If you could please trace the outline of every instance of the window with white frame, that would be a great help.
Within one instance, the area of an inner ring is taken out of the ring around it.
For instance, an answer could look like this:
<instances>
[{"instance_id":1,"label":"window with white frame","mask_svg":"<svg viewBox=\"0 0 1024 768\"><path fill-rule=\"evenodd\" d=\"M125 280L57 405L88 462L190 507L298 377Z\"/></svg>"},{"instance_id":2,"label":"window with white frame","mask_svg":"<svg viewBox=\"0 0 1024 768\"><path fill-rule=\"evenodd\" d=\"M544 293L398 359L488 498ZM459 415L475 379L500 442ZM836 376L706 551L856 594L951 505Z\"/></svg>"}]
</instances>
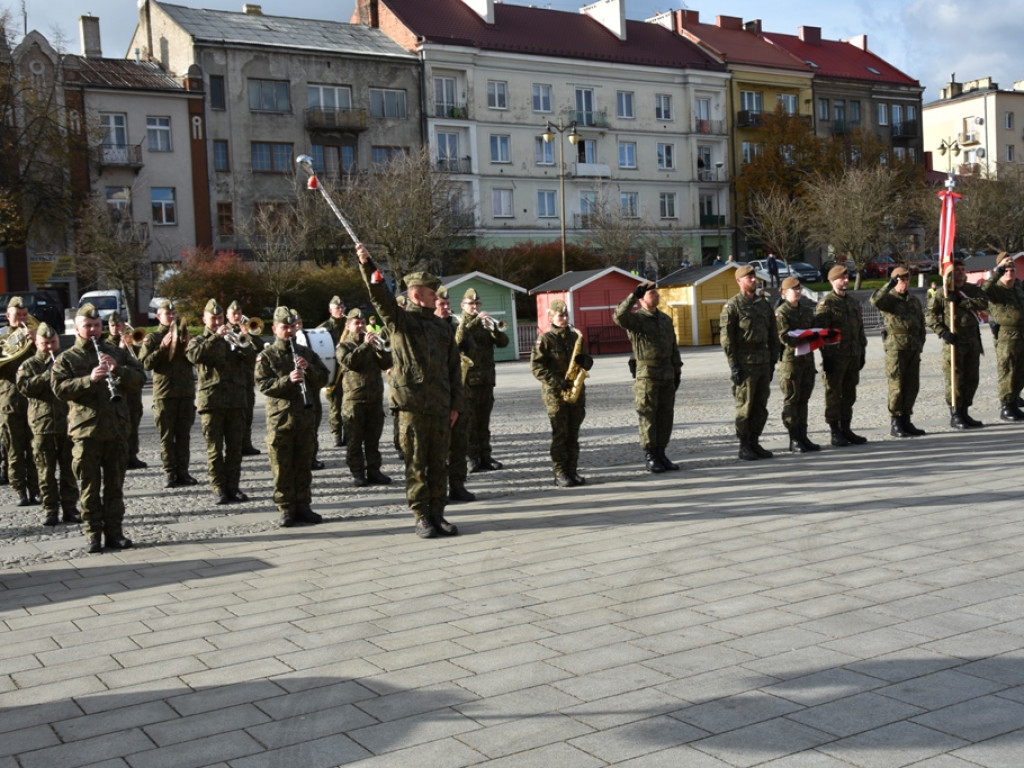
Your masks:
<instances>
[{"instance_id":1,"label":"window with white frame","mask_svg":"<svg viewBox=\"0 0 1024 768\"><path fill-rule=\"evenodd\" d=\"M510 135L490 135L490 158L492 163L511 163L510 140Z\"/></svg>"},{"instance_id":2,"label":"window with white frame","mask_svg":"<svg viewBox=\"0 0 1024 768\"><path fill-rule=\"evenodd\" d=\"M782 105L784 112L788 115L795 115L797 112L797 96L794 94L781 93L777 95L777 103Z\"/></svg>"},{"instance_id":3,"label":"window with white frame","mask_svg":"<svg viewBox=\"0 0 1024 768\"><path fill-rule=\"evenodd\" d=\"M877 121L879 126L885 126L889 124L889 105L884 103L879 103L877 106Z\"/></svg>"},{"instance_id":4,"label":"window with white frame","mask_svg":"<svg viewBox=\"0 0 1024 768\"><path fill-rule=\"evenodd\" d=\"M751 162L762 154L763 148L762 144L758 142L743 141L741 145L741 153L742 163L746 164Z\"/></svg>"},{"instance_id":5,"label":"window with white frame","mask_svg":"<svg viewBox=\"0 0 1024 768\"><path fill-rule=\"evenodd\" d=\"M507 83L503 81L488 80L487 83L487 103L489 108L504 110L508 108Z\"/></svg>"},{"instance_id":6,"label":"window with white frame","mask_svg":"<svg viewBox=\"0 0 1024 768\"><path fill-rule=\"evenodd\" d=\"M1005 147L1005 161L1009 163L1014 162L1014 151L1015 147L1011 144L1007 144Z\"/></svg>"},{"instance_id":7,"label":"window with white frame","mask_svg":"<svg viewBox=\"0 0 1024 768\"><path fill-rule=\"evenodd\" d=\"M152 187L151 192L151 198L152 218L154 225L166 226L167 225L176 225L175 188L171 187Z\"/></svg>"},{"instance_id":8,"label":"window with white frame","mask_svg":"<svg viewBox=\"0 0 1024 768\"><path fill-rule=\"evenodd\" d=\"M617 117L625 119L635 119L634 104L634 93L631 91L617 91Z\"/></svg>"},{"instance_id":9,"label":"window with white frame","mask_svg":"<svg viewBox=\"0 0 1024 768\"><path fill-rule=\"evenodd\" d=\"M540 165L554 165L554 147L553 143L546 142L542 137L535 137L535 164Z\"/></svg>"},{"instance_id":10,"label":"window with white frame","mask_svg":"<svg viewBox=\"0 0 1024 768\"><path fill-rule=\"evenodd\" d=\"M549 113L552 111L551 104L551 86L547 84L535 84L532 85L532 97L533 111L540 113Z\"/></svg>"},{"instance_id":11,"label":"window with white frame","mask_svg":"<svg viewBox=\"0 0 1024 768\"><path fill-rule=\"evenodd\" d=\"M1007 130L1012 130L1014 126L1014 113L1011 111L1006 111L1004 114L1004 128Z\"/></svg>"},{"instance_id":12,"label":"window with white frame","mask_svg":"<svg viewBox=\"0 0 1024 768\"><path fill-rule=\"evenodd\" d=\"M597 163L596 140L590 139L580 139L577 144L577 156L578 162L592 164Z\"/></svg>"},{"instance_id":13,"label":"window with white frame","mask_svg":"<svg viewBox=\"0 0 1024 768\"><path fill-rule=\"evenodd\" d=\"M699 194L698 206L699 204L699 213L701 218L708 219L716 216L715 207L715 193L702 190Z\"/></svg>"},{"instance_id":14,"label":"window with white frame","mask_svg":"<svg viewBox=\"0 0 1024 768\"><path fill-rule=\"evenodd\" d=\"M496 218L509 218L513 216L513 189L492 189L492 215Z\"/></svg>"},{"instance_id":15,"label":"window with white frame","mask_svg":"<svg viewBox=\"0 0 1024 768\"><path fill-rule=\"evenodd\" d=\"M859 125L861 118L861 102L858 100L851 100L849 103L849 118L852 125Z\"/></svg>"},{"instance_id":16,"label":"window with white frame","mask_svg":"<svg viewBox=\"0 0 1024 768\"><path fill-rule=\"evenodd\" d=\"M761 113L763 110L763 93L756 91L745 91L741 90L740 95L741 110L753 113Z\"/></svg>"},{"instance_id":17,"label":"window with white frame","mask_svg":"<svg viewBox=\"0 0 1024 768\"><path fill-rule=\"evenodd\" d=\"M331 110L348 110L352 107L351 90L350 86L343 86L316 84L308 84L307 89L307 108L319 108Z\"/></svg>"},{"instance_id":18,"label":"window with white frame","mask_svg":"<svg viewBox=\"0 0 1024 768\"><path fill-rule=\"evenodd\" d=\"M676 193L659 193L659 210L661 219L677 219L676 206L677 197Z\"/></svg>"},{"instance_id":19,"label":"window with white frame","mask_svg":"<svg viewBox=\"0 0 1024 768\"><path fill-rule=\"evenodd\" d=\"M824 121L826 122L830 120L830 108L829 99L825 98L818 98L817 103L818 107L817 112L817 117L819 121Z\"/></svg>"},{"instance_id":20,"label":"window with white frame","mask_svg":"<svg viewBox=\"0 0 1024 768\"><path fill-rule=\"evenodd\" d=\"M904 147L900 147L896 146L898 147L893 147L893 151L894 159L903 162L906 158L906 152Z\"/></svg>"},{"instance_id":21,"label":"window with white frame","mask_svg":"<svg viewBox=\"0 0 1024 768\"><path fill-rule=\"evenodd\" d=\"M447 117L452 116L454 111L457 106L456 97L456 79L453 77L439 77L434 77L434 115L437 117Z\"/></svg>"},{"instance_id":22,"label":"window with white frame","mask_svg":"<svg viewBox=\"0 0 1024 768\"><path fill-rule=\"evenodd\" d=\"M148 150L151 152L168 152L172 151L171 140L171 124L170 117L165 117L147 116L147 130Z\"/></svg>"},{"instance_id":23,"label":"window with white frame","mask_svg":"<svg viewBox=\"0 0 1024 768\"><path fill-rule=\"evenodd\" d=\"M675 164L674 145L669 143L657 143L657 167L661 170L671 170L675 168Z\"/></svg>"},{"instance_id":24,"label":"window with white frame","mask_svg":"<svg viewBox=\"0 0 1024 768\"><path fill-rule=\"evenodd\" d=\"M639 218L639 192L620 192L620 203L622 216L626 218Z\"/></svg>"},{"instance_id":25,"label":"window with white frame","mask_svg":"<svg viewBox=\"0 0 1024 768\"><path fill-rule=\"evenodd\" d=\"M659 120L672 120L672 98L670 94L655 94L655 117Z\"/></svg>"},{"instance_id":26,"label":"window with white frame","mask_svg":"<svg viewBox=\"0 0 1024 768\"><path fill-rule=\"evenodd\" d=\"M407 117L406 102L406 92L402 90L381 88L369 88L370 106L370 116L376 118L386 118L403 119Z\"/></svg>"},{"instance_id":27,"label":"window with white frame","mask_svg":"<svg viewBox=\"0 0 1024 768\"><path fill-rule=\"evenodd\" d=\"M538 190L538 204L537 202L538 217L543 218L552 218L557 217L556 204L556 192L553 190Z\"/></svg>"},{"instance_id":28,"label":"window with white frame","mask_svg":"<svg viewBox=\"0 0 1024 768\"><path fill-rule=\"evenodd\" d=\"M619 167L626 169L634 169L637 167L636 160L636 142L619 142L618 148L619 158Z\"/></svg>"},{"instance_id":29,"label":"window with white frame","mask_svg":"<svg viewBox=\"0 0 1024 768\"><path fill-rule=\"evenodd\" d=\"M437 135L438 157L438 169L450 172L462 172L459 167L459 134L456 132L442 131L438 131Z\"/></svg>"},{"instance_id":30,"label":"window with white frame","mask_svg":"<svg viewBox=\"0 0 1024 768\"><path fill-rule=\"evenodd\" d=\"M108 210L116 220L120 221L125 215L130 215L131 205L131 192L130 187L116 186L105 186L106 203Z\"/></svg>"}]
</instances>

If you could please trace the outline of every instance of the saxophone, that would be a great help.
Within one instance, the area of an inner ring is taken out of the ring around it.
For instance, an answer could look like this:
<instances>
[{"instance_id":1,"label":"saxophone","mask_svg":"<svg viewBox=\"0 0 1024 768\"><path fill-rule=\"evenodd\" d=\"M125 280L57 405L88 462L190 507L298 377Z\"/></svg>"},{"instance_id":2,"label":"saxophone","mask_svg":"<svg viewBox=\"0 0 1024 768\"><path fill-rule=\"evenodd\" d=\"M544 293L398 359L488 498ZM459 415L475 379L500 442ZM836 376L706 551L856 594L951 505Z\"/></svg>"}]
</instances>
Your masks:
<instances>
[{"instance_id":1,"label":"saxophone","mask_svg":"<svg viewBox=\"0 0 1024 768\"><path fill-rule=\"evenodd\" d=\"M575 404L583 392L584 381L590 374L577 364L576 360L582 351L583 333L575 328L571 328L577 337L571 356L571 361L565 375L566 379L572 382L571 389L561 391L562 400L568 404Z\"/></svg>"}]
</instances>

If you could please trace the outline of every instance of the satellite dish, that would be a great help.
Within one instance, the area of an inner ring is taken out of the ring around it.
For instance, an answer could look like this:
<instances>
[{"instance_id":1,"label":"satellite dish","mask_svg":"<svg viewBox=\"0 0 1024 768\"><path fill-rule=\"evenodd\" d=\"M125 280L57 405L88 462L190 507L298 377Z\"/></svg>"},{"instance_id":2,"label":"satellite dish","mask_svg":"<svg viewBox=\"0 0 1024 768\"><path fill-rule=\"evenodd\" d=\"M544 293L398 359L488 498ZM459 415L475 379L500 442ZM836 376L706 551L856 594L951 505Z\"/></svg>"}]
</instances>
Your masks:
<instances>
[{"instance_id":1,"label":"satellite dish","mask_svg":"<svg viewBox=\"0 0 1024 768\"><path fill-rule=\"evenodd\" d=\"M984 118L982 117L975 117L974 121L976 125L980 126L984 125Z\"/></svg>"},{"instance_id":2,"label":"satellite dish","mask_svg":"<svg viewBox=\"0 0 1024 768\"><path fill-rule=\"evenodd\" d=\"M984 148L980 148L976 150L976 155L979 159L983 159L986 155L986 151Z\"/></svg>"}]
</instances>

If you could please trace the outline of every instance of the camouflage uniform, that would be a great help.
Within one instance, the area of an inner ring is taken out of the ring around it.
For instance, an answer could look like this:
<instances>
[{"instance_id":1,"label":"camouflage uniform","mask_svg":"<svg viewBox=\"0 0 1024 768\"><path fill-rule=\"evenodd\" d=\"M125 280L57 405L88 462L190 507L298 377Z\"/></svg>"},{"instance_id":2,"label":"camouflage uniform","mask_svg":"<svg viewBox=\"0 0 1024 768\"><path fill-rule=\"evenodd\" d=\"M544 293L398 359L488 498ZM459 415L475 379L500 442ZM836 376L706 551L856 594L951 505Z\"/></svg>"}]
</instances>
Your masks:
<instances>
[{"instance_id":1,"label":"camouflage uniform","mask_svg":"<svg viewBox=\"0 0 1024 768\"><path fill-rule=\"evenodd\" d=\"M919 300L909 292L901 294L893 290L895 283L894 277L890 282L875 291L870 298L871 303L882 313L885 325L884 342L888 388L888 407L892 422L892 435L898 437L911 436L920 431L912 426L911 417L919 391L921 354L926 336L924 312Z\"/></svg>"},{"instance_id":2,"label":"camouflage uniform","mask_svg":"<svg viewBox=\"0 0 1024 768\"><path fill-rule=\"evenodd\" d=\"M331 388L324 393L328 403L328 415L329 425L337 447L345 444L346 437L344 427L345 422L343 412L344 388L340 386L330 386L339 382L328 382L325 386ZM344 333L346 321L345 317L339 318L331 317L316 327L328 329L336 349Z\"/></svg>"},{"instance_id":3,"label":"camouflage uniform","mask_svg":"<svg viewBox=\"0 0 1024 768\"><path fill-rule=\"evenodd\" d=\"M776 369L779 375L779 386L783 397L782 420L790 435L792 451L794 439L801 451L816 450L820 447L810 441L807 435L808 425L808 402L815 386L816 370L813 351L803 355L795 355L796 347L805 341L789 335L789 331L815 328L814 310L809 306L799 302L794 306L784 300L775 313L777 329L782 352L780 361Z\"/></svg>"},{"instance_id":4,"label":"camouflage uniform","mask_svg":"<svg viewBox=\"0 0 1024 768\"><path fill-rule=\"evenodd\" d=\"M0 367L0 416L3 420L4 442L7 448L7 457L10 487L23 498L19 506L34 504L38 486L36 469L31 450L32 436L27 417L28 406L26 398L17 391L15 381L19 364L33 356L34 348L30 343L23 353ZM8 326L0 330L0 343L10 334L12 329Z\"/></svg>"},{"instance_id":5,"label":"camouflage uniform","mask_svg":"<svg viewBox=\"0 0 1024 768\"><path fill-rule=\"evenodd\" d=\"M197 404L207 445L207 464L212 491L225 502L241 494L239 489L244 441L246 399L243 392L248 382L248 370L255 356L253 347L233 348L226 339L207 328L202 336L190 340L186 349L186 357L196 368L198 376Z\"/></svg>"},{"instance_id":6,"label":"camouflage uniform","mask_svg":"<svg viewBox=\"0 0 1024 768\"><path fill-rule=\"evenodd\" d=\"M145 468L146 464L138 459L139 447L139 429L144 408L143 404L142 389L137 392L127 393L124 396L127 402L131 419L131 430L129 440L129 468ZM108 335L108 342L112 345L124 350L129 356L133 356L132 352L122 346L122 337L118 335ZM126 343L132 344L129 338Z\"/></svg>"},{"instance_id":7,"label":"camouflage uniform","mask_svg":"<svg viewBox=\"0 0 1024 768\"><path fill-rule=\"evenodd\" d=\"M496 328L492 331L487 329L478 314L474 317L464 312L456 332L457 343L468 338L470 342L468 355L474 363L469 367L464 378L464 396L466 409L459 419L465 418L468 441L467 455L472 470L501 468L501 464L492 460L490 419L494 404L494 390L496 379L494 349L507 347L510 341L507 333Z\"/></svg>"},{"instance_id":8,"label":"camouflage uniform","mask_svg":"<svg viewBox=\"0 0 1024 768\"><path fill-rule=\"evenodd\" d=\"M383 372L393 365L392 355L366 343L362 335L356 336L346 333L341 339L336 351L336 357L341 374L341 381L337 388L344 389L342 412L346 437L346 460L349 468L355 478L381 477L382 458L379 449L379 443L384 424L384 412L383 397L384 391Z\"/></svg>"},{"instance_id":9,"label":"camouflage uniform","mask_svg":"<svg viewBox=\"0 0 1024 768\"><path fill-rule=\"evenodd\" d=\"M988 301L980 287L967 283L955 291L958 296L955 313L955 327L949 327L949 302L942 291L937 292L928 305L927 314L928 327L943 340L943 365L946 399L951 411L951 425L959 429L982 424L968 416L967 411L972 405L979 382L980 359L982 347L977 313L988 309ZM953 392L950 367L950 347L956 347L956 406L953 405ZM953 346L948 340L951 334L955 335L956 342Z\"/></svg>"},{"instance_id":10,"label":"camouflage uniform","mask_svg":"<svg viewBox=\"0 0 1024 768\"><path fill-rule=\"evenodd\" d=\"M739 373L733 383L733 392L736 404L735 429L741 448L741 457L766 458L772 454L759 446L759 440L767 420L767 407L775 363L779 359L780 343L774 315L767 301L761 296L746 297L741 291L731 298L723 308L720 319L721 343L731 370ZM748 451L753 451L755 456L743 456Z\"/></svg>"},{"instance_id":11,"label":"camouflage uniform","mask_svg":"<svg viewBox=\"0 0 1024 768\"><path fill-rule=\"evenodd\" d=\"M866 442L866 439L852 432L851 425L860 371L865 364L867 340L864 329L860 305L857 300L848 294L842 295L832 290L819 300L815 312L815 324L820 327L840 330L841 338L839 344L828 344L822 348L822 366L825 389L825 416L832 433L832 444L839 447Z\"/></svg>"},{"instance_id":12,"label":"camouflage uniform","mask_svg":"<svg viewBox=\"0 0 1024 768\"><path fill-rule=\"evenodd\" d=\"M991 323L998 327L995 343L998 395L1001 406L1001 418L1006 421L1024 421L1024 413L1019 412L1018 401L1024 382L1024 290L1020 281L1016 280L1008 287L999 280L1005 272L997 267L981 287L988 300L988 309Z\"/></svg>"},{"instance_id":13,"label":"camouflage uniform","mask_svg":"<svg viewBox=\"0 0 1024 768\"><path fill-rule=\"evenodd\" d=\"M254 366L256 357L267 343L257 334L248 334L248 329L236 324L229 324L236 334L246 334L252 349L252 354L247 357L248 364L246 368L247 380L245 391L245 424L243 432L243 456L250 456L260 454L252 442L252 428L255 404L255 375Z\"/></svg>"},{"instance_id":14,"label":"camouflage uniform","mask_svg":"<svg viewBox=\"0 0 1024 768\"><path fill-rule=\"evenodd\" d=\"M450 441L448 461L448 476L449 490L467 498L469 494L464 487L468 476L467 456L468 452L468 420L460 417L452 427ZM454 340L458 323L454 315L441 320L447 325ZM461 354L468 354L472 349L473 343L470 338L463 338L458 347Z\"/></svg>"},{"instance_id":15,"label":"camouflage uniform","mask_svg":"<svg viewBox=\"0 0 1024 768\"><path fill-rule=\"evenodd\" d=\"M327 368L316 353L295 341L295 353L290 341L276 338L273 342L265 346L256 359L255 374L257 385L266 398L265 404L268 456L274 477L274 501L281 515L283 527L298 522L319 522L319 516L311 512L312 461L315 447L315 409L305 407L300 385L288 378L295 367L295 354L307 360L305 381L310 402L329 378Z\"/></svg>"},{"instance_id":16,"label":"camouflage uniform","mask_svg":"<svg viewBox=\"0 0 1024 768\"><path fill-rule=\"evenodd\" d=\"M682 363L676 340L675 329L671 319L656 307L653 312L641 307L634 312L632 308L639 298L634 291L618 305L613 316L614 322L627 331L636 361L634 392L635 405L639 418L639 430L640 444L646 455L648 469L657 472L679 467L668 460L665 452L673 430L675 394L681 380Z\"/></svg>"},{"instance_id":17,"label":"camouflage uniform","mask_svg":"<svg viewBox=\"0 0 1024 768\"><path fill-rule=\"evenodd\" d=\"M128 443L130 427L130 414L124 394L140 390L145 382L145 375L140 364L118 348L99 341L101 351L115 360L116 387L122 398L112 400L107 380L91 381L90 374L99 364L92 340L76 337L74 346L58 355L52 369L52 387L58 398L69 402L69 434L72 439L73 470L80 487L80 506L87 536L94 541L101 533L109 544L123 538L123 519L125 512L123 486L129 456Z\"/></svg>"},{"instance_id":18,"label":"camouflage uniform","mask_svg":"<svg viewBox=\"0 0 1024 768\"><path fill-rule=\"evenodd\" d=\"M191 484L193 480L188 472L190 460L190 432L195 420L195 378L193 365L186 356L186 343L178 343L172 356L166 347L161 346L165 336L173 330L170 326L160 325L157 330L148 334L143 342L139 357L144 369L152 372L154 422L160 441L162 467L170 487L182 484Z\"/></svg>"},{"instance_id":19,"label":"camouflage uniform","mask_svg":"<svg viewBox=\"0 0 1024 768\"><path fill-rule=\"evenodd\" d=\"M54 394L51 384L51 353L37 351L36 355L26 361L18 368L16 384L18 391L28 400L28 419L33 436L32 450L39 479L41 501L47 525L55 525L62 509L64 522L77 521L78 487L72 467L72 442L68 434L68 405Z\"/></svg>"}]
</instances>

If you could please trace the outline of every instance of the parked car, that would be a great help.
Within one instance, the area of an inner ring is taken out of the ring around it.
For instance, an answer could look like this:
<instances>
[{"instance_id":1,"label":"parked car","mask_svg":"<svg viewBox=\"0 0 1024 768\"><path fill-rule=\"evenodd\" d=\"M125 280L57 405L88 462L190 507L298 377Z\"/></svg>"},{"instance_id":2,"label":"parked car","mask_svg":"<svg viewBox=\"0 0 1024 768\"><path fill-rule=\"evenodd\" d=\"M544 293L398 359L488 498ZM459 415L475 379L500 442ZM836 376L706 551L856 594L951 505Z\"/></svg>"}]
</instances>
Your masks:
<instances>
[{"instance_id":1,"label":"parked car","mask_svg":"<svg viewBox=\"0 0 1024 768\"><path fill-rule=\"evenodd\" d=\"M891 256L887 255L883 255L877 257L865 265L863 272L864 277L869 279L886 278L900 263Z\"/></svg>"},{"instance_id":2,"label":"parked car","mask_svg":"<svg viewBox=\"0 0 1024 768\"><path fill-rule=\"evenodd\" d=\"M906 259L906 263L908 268L912 274L932 274L938 272L938 263L935 256L927 253L921 254L907 254Z\"/></svg>"},{"instance_id":3,"label":"parked car","mask_svg":"<svg viewBox=\"0 0 1024 768\"><path fill-rule=\"evenodd\" d=\"M770 285L771 281L767 267L767 260L754 260L747 263L755 268L755 276L759 279ZM783 261L778 260L778 276L780 281L789 276L790 272L786 265Z\"/></svg>"},{"instance_id":4,"label":"parked car","mask_svg":"<svg viewBox=\"0 0 1024 768\"><path fill-rule=\"evenodd\" d=\"M60 333L64 332L64 310L58 294L53 291L43 290L32 292L15 292L0 294L0 327L6 327L8 323L6 312L9 301L16 296L20 296L28 310L29 315L41 322L45 322Z\"/></svg>"},{"instance_id":5,"label":"parked car","mask_svg":"<svg viewBox=\"0 0 1024 768\"><path fill-rule=\"evenodd\" d=\"M788 265L789 269L789 274L798 278L801 283L813 282L820 282L822 279L821 272L816 268L808 263L800 261L790 261Z\"/></svg>"},{"instance_id":6,"label":"parked car","mask_svg":"<svg viewBox=\"0 0 1024 768\"><path fill-rule=\"evenodd\" d=\"M165 301L166 297L153 297L149 303L147 315L150 325L155 325L158 321L156 311L161 302Z\"/></svg>"},{"instance_id":7,"label":"parked car","mask_svg":"<svg viewBox=\"0 0 1024 768\"><path fill-rule=\"evenodd\" d=\"M80 298L78 308L87 303L92 303L96 308L105 324L110 314L117 310L122 319L130 320L125 296L120 290L100 290L85 292Z\"/></svg>"}]
</instances>

